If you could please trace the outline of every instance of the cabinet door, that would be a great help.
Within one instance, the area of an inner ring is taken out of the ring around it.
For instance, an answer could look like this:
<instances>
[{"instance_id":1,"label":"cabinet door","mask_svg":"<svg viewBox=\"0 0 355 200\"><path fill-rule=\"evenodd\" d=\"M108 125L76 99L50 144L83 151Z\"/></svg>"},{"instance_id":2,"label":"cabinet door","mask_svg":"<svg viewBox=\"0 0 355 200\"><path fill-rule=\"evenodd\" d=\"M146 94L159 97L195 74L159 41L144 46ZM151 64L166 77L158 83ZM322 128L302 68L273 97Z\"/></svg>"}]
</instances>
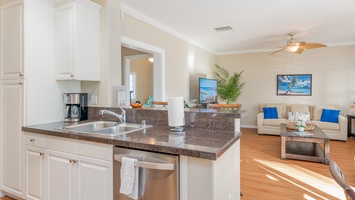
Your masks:
<instances>
[{"instance_id":1,"label":"cabinet door","mask_svg":"<svg viewBox=\"0 0 355 200\"><path fill-rule=\"evenodd\" d=\"M90 1L75 1L70 3L62 4L56 8L56 74L57 80L75 80L100 81L100 12L101 6Z\"/></svg>"},{"instance_id":2,"label":"cabinet door","mask_svg":"<svg viewBox=\"0 0 355 200\"><path fill-rule=\"evenodd\" d=\"M105 200L112 200L113 196L113 190L112 162L95 159L89 158L88 157L78 156L77 177L78 185L77 190L77 198L75 199L82 200L98 200L96 199Z\"/></svg>"},{"instance_id":3,"label":"cabinet door","mask_svg":"<svg viewBox=\"0 0 355 200\"><path fill-rule=\"evenodd\" d=\"M75 186L75 176L76 176L75 172L74 163L73 163L75 156L71 154L62 153L54 151L48 150L47 153L47 175L46 173L47 180L46 185L47 183L47 200L75 200L74 193L76 189Z\"/></svg>"},{"instance_id":4,"label":"cabinet door","mask_svg":"<svg viewBox=\"0 0 355 200\"><path fill-rule=\"evenodd\" d=\"M21 127L25 124L23 119L24 93L24 89L23 80L0 80L0 153L0 185L1 189L15 195L22 196L22 158Z\"/></svg>"},{"instance_id":5,"label":"cabinet door","mask_svg":"<svg viewBox=\"0 0 355 200\"><path fill-rule=\"evenodd\" d=\"M44 179L45 170L45 166L44 149L35 147L25 146L25 165L26 183L25 185L26 189L25 198L28 200L39 200L44 199L44 185L45 177Z\"/></svg>"},{"instance_id":6,"label":"cabinet door","mask_svg":"<svg viewBox=\"0 0 355 200\"><path fill-rule=\"evenodd\" d=\"M18 78L23 76L24 72L23 47L23 33L24 35L23 24L24 19L23 12L24 7L22 0L14 0L0 5L0 61L0 79L14 78Z\"/></svg>"},{"instance_id":7,"label":"cabinet door","mask_svg":"<svg viewBox=\"0 0 355 200\"><path fill-rule=\"evenodd\" d=\"M57 8L56 13L56 28L57 26L56 33L56 67L57 79L75 79L74 56L74 36L75 16L74 3L65 4Z\"/></svg>"}]
</instances>

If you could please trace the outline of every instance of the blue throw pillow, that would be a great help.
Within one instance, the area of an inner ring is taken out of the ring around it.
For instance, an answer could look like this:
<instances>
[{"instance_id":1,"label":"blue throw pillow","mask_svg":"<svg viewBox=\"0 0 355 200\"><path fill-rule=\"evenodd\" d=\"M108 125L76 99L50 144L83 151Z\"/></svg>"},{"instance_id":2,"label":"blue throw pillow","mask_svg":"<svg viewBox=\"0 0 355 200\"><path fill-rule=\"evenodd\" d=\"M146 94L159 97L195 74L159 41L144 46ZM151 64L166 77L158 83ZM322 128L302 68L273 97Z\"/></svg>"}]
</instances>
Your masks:
<instances>
[{"instance_id":1,"label":"blue throw pillow","mask_svg":"<svg viewBox=\"0 0 355 200\"><path fill-rule=\"evenodd\" d=\"M327 122L338 123L338 119L340 112L340 110L323 109L322 111L322 115L320 121L325 122Z\"/></svg>"},{"instance_id":2,"label":"blue throw pillow","mask_svg":"<svg viewBox=\"0 0 355 200\"><path fill-rule=\"evenodd\" d=\"M263 109L264 115L264 119L278 119L278 113L276 107L264 107Z\"/></svg>"}]
</instances>

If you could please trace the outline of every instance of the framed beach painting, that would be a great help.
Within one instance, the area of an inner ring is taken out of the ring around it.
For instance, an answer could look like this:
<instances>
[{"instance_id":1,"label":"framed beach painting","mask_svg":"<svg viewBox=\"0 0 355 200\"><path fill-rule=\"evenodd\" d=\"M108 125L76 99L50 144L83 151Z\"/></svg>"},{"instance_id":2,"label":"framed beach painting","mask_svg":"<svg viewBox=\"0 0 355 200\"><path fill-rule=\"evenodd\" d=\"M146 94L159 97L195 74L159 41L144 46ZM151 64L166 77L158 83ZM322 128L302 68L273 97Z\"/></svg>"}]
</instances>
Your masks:
<instances>
[{"instance_id":1,"label":"framed beach painting","mask_svg":"<svg viewBox=\"0 0 355 200\"><path fill-rule=\"evenodd\" d=\"M296 96L311 96L312 94L312 75L310 74L286 74L282 75L277 75L277 95Z\"/></svg>"}]
</instances>

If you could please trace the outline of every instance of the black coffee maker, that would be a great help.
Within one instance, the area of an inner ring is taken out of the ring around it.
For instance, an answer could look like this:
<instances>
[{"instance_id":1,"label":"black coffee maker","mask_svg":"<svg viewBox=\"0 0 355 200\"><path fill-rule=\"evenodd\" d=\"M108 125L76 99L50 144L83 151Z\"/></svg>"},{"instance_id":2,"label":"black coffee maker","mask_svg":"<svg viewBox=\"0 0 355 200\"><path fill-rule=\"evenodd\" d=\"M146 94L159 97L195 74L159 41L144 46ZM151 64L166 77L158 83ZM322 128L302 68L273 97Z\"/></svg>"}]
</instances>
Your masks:
<instances>
[{"instance_id":1,"label":"black coffee maker","mask_svg":"<svg viewBox=\"0 0 355 200\"><path fill-rule=\"evenodd\" d=\"M64 121L68 123L75 123L83 120L87 120L88 118L88 107L87 109L88 101L88 94L86 93L64 93L64 102L65 106Z\"/></svg>"}]
</instances>

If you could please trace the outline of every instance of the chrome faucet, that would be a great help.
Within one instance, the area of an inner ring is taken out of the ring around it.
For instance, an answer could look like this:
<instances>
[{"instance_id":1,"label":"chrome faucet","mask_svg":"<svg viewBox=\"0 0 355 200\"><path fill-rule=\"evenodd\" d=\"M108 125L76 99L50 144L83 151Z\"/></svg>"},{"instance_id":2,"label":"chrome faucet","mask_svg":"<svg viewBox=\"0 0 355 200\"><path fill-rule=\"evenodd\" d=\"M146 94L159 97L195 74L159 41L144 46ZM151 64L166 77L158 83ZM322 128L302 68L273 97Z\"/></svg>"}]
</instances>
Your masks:
<instances>
[{"instance_id":1,"label":"chrome faucet","mask_svg":"<svg viewBox=\"0 0 355 200\"><path fill-rule=\"evenodd\" d=\"M121 114L118 114L114 112L107 110L100 110L99 113L100 115L107 114L117 117L121 122L121 123L126 124L126 112L123 108L119 107L121 110Z\"/></svg>"}]
</instances>

